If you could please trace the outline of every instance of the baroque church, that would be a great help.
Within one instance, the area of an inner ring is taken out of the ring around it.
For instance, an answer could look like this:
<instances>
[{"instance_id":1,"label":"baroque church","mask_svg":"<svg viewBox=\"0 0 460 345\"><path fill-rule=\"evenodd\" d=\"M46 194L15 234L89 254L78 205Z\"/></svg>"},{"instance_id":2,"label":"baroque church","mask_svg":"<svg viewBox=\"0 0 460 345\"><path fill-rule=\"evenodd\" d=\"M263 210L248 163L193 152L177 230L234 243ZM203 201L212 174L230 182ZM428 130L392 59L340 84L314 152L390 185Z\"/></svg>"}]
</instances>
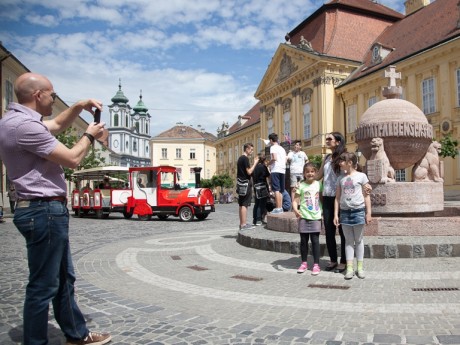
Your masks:
<instances>
[{"instance_id":1,"label":"baroque church","mask_svg":"<svg viewBox=\"0 0 460 345\"><path fill-rule=\"evenodd\" d=\"M140 93L139 100L133 108L129 105L129 100L124 94L121 87L121 81L120 79L118 91L111 100L112 104L108 106L110 119L109 129L109 148L120 156L120 166L151 166L149 143L150 139L150 115L147 108L142 100L142 92Z\"/></svg>"}]
</instances>

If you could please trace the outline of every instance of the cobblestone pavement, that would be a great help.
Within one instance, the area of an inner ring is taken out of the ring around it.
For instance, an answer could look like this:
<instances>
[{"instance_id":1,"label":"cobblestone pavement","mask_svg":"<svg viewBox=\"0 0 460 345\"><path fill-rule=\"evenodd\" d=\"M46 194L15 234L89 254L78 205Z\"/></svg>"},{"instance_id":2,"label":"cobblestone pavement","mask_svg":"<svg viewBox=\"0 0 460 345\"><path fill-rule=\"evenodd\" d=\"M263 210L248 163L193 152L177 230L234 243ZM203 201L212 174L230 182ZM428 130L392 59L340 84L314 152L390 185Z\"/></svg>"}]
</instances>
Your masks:
<instances>
[{"instance_id":1,"label":"cobblestone pavement","mask_svg":"<svg viewBox=\"0 0 460 345\"><path fill-rule=\"evenodd\" d=\"M237 244L238 208L236 204L216 206L216 212L203 222L182 223L176 218L161 221L157 219L147 222L127 220L116 214L106 220L71 218L71 241L77 277L77 300L87 319L90 329L108 331L113 335L113 344L328 344L332 345L387 344L460 344L460 258L365 259L366 278L345 281L342 274L323 271L317 276L295 273L301 261L297 255L257 250ZM27 275L24 241L13 225L10 217L0 226L0 301L0 344L20 344L22 335L22 306ZM49 324L50 344L63 344L64 339L51 314ZM324 267L328 259L323 257L320 264Z\"/></svg>"}]
</instances>

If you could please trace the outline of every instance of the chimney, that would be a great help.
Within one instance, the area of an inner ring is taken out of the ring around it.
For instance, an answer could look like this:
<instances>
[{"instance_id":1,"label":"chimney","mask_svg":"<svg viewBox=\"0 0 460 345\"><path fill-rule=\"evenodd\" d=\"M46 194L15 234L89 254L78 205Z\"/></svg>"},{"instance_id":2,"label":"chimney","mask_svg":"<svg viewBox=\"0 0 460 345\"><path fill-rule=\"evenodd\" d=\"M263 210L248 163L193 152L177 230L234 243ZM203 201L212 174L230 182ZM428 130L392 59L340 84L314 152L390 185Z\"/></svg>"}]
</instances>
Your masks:
<instances>
[{"instance_id":1,"label":"chimney","mask_svg":"<svg viewBox=\"0 0 460 345\"><path fill-rule=\"evenodd\" d=\"M202 169L201 167L194 167L193 169L195 173L195 188L200 188L201 184L200 177L200 173Z\"/></svg>"},{"instance_id":2,"label":"chimney","mask_svg":"<svg viewBox=\"0 0 460 345\"><path fill-rule=\"evenodd\" d=\"M421 9L430 4L430 0L407 0L405 3L405 15L407 16Z\"/></svg>"}]
</instances>

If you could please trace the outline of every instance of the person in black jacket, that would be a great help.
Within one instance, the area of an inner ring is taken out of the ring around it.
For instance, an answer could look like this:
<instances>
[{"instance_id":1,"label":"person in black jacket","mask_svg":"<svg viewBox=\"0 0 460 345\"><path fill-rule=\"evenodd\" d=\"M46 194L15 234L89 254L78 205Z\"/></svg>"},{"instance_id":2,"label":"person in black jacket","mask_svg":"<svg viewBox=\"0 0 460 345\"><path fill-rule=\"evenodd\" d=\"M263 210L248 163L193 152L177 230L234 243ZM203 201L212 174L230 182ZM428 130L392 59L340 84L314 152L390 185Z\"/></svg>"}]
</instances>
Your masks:
<instances>
[{"instance_id":1,"label":"person in black jacket","mask_svg":"<svg viewBox=\"0 0 460 345\"><path fill-rule=\"evenodd\" d=\"M253 181L255 186L259 183L264 183L269 192L269 185L267 179L271 176L265 163L266 158L264 156L260 156L257 164L254 170L253 175ZM255 205L253 211L253 224L259 226L263 224L262 220L264 215L266 212L266 205L268 197L268 192L266 196L259 199L258 200L256 191L253 192L256 196L255 201Z\"/></svg>"}]
</instances>

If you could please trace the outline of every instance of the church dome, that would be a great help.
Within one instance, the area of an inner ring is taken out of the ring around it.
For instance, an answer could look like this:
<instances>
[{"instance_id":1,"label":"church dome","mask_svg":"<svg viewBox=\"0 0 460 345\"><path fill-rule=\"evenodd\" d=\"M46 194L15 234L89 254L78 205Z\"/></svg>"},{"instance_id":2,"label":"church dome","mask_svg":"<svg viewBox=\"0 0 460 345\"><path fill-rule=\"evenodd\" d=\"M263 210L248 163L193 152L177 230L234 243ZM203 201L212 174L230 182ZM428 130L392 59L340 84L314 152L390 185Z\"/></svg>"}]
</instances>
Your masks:
<instances>
[{"instance_id":1,"label":"church dome","mask_svg":"<svg viewBox=\"0 0 460 345\"><path fill-rule=\"evenodd\" d=\"M116 94L111 100L114 103L120 103L127 104L129 101L130 100L126 97L121 89L121 81L120 79L119 85L119 89Z\"/></svg>"},{"instance_id":2,"label":"church dome","mask_svg":"<svg viewBox=\"0 0 460 345\"><path fill-rule=\"evenodd\" d=\"M134 114L137 114L141 116L145 116L148 115L148 108L147 108L142 100L142 90L140 95L138 103L133 107Z\"/></svg>"}]
</instances>

